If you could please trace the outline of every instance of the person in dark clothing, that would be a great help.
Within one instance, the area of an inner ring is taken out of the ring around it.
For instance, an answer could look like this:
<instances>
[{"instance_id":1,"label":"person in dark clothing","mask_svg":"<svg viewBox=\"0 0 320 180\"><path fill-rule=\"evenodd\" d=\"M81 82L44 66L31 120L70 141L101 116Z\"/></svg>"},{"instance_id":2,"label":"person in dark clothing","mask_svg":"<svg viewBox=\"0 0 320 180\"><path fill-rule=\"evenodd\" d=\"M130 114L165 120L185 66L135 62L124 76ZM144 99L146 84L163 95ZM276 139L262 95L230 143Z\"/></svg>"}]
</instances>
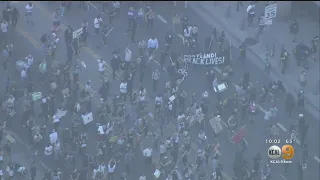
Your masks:
<instances>
[{"instance_id":1,"label":"person in dark clothing","mask_svg":"<svg viewBox=\"0 0 320 180\"><path fill-rule=\"evenodd\" d=\"M67 48L67 64L70 64L71 66L72 62L73 54L73 52L74 54L73 49L71 45L68 45Z\"/></svg>"},{"instance_id":2,"label":"person in dark clothing","mask_svg":"<svg viewBox=\"0 0 320 180\"><path fill-rule=\"evenodd\" d=\"M20 18L20 14L18 10L16 9L18 8L13 8L12 13L12 28L15 28L19 18Z\"/></svg>"},{"instance_id":3,"label":"person in dark clothing","mask_svg":"<svg viewBox=\"0 0 320 180\"><path fill-rule=\"evenodd\" d=\"M161 71L165 70L164 69L165 61L166 63L167 53L165 52L161 52L160 59L160 63Z\"/></svg>"},{"instance_id":4,"label":"person in dark clothing","mask_svg":"<svg viewBox=\"0 0 320 180\"><path fill-rule=\"evenodd\" d=\"M73 30L70 25L69 27L68 25L68 27L64 32L64 36L66 44L67 45L68 45L72 42Z\"/></svg>"},{"instance_id":5,"label":"person in dark clothing","mask_svg":"<svg viewBox=\"0 0 320 180\"><path fill-rule=\"evenodd\" d=\"M114 18L116 14L116 8L115 8L111 6L110 7L108 11L109 23L109 25L112 25L113 23Z\"/></svg>"},{"instance_id":6,"label":"person in dark clothing","mask_svg":"<svg viewBox=\"0 0 320 180\"><path fill-rule=\"evenodd\" d=\"M205 39L205 43L206 53L210 53L212 51L213 45L217 40L217 32L216 28L214 28L212 34L208 37Z\"/></svg>"},{"instance_id":7,"label":"person in dark clothing","mask_svg":"<svg viewBox=\"0 0 320 180\"><path fill-rule=\"evenodd\" d=\"M286 112L287 112L289 117L291 117L292 112L295 105L294 98L292 94L290 93L288 93L286 97L286 100L285 104L286 108Z\"/></svg>"},{"instance_id":8,"label":"person in dark clothing","mask_svg":"<svg viewBox=\"0 0 320 180\"><path fill-rule=\"evenodd\" d=\"M89 35L88 28L88 24L86 20L84 20L82 24L82 29L81 40L84 45L86 45L87 39L87 38Z\"/></svg>"},{"instance_id":9,"label":"person in dark clothing","mask_svg":"<svg viewBox=\"0 0 320 180\"><path fill-rule=\"evenodd\" d=\"M114 51L113 54L113 56L111 60L111 66L113 73L113 80L115 80L116 76L116 72L119 68L120 66L121 60L117 51Z\"/></svg>"},{"instance_id":10,"label":"person in dark clothing","mask_svg":"<svg viewBox=\"0 0 320 180\"><path fill-rule=\"evenodd\" d=\"M107 97L109 93L110 86L109 81L107 81L103 83L101 89L100 87L99 93L104 100L107 100Z\"/></svg>"},{"instance_id":11,"label":"person in dark clothing","mask_svg":"<svg viewBox=\"0 0 320 180\"><path fill-rule=\"evenodd\" d=\"M240 46L239 48L240 52L240 54L238 58L238 60L239 60L244 64L245 63L246 53L247 46L246 42L243 42Z\"/></svg>"},{"instance_id":12,"label":"person in dark clothing","mask_svg":"<svg viewBox=\"0 0 320 180\"><path fill-rule=\"evenodd\" d=\"M297 21L295 20L293 20L290 26L290 33L291 33L293 38L293 42L295 43L297 35L299 31L299 25Z\"/></svg>"},{"instance_id":13,"label":"person in dark clothing","mask_svg":"<svg viewBox=\"0 0 320 180\"><path fill-rule=\"evenodd\" d=\"M140 64L140 83L142 83L144 79L145 73L146 68L144 64Z\"/></svg>"},{"instance_id":14,"label":"person in dark clothing","mask_svg":"<svg viewBox=\"0 0 320 180\"><path fill-rule=\"evenodd\" d=\"M133 20L130 28L131 34L131 40L133 44L135 42L135 38L137 26L137 23L134 19L134 22Z\"/></svg>"},{"instance_id":15,"label":"person in dark clothing","mask_svg":"<svg viewBox=\"0 0 320 180\"><path fill-rule=\"evenodd\" d=\"M2 15L3 20L7 21L9 23L10 22L10 18L12 11L11 12L11 8L8 4L5 10L3 10Z\"/></svg>"},{"instance_id":16,"label":"person in dark clothing","mask_svg":"<svg viewBox=\"0 0 320 180\"><path fill-rule=\"evenodd\" d=\"M71 10L72 2L73 1L67 1L66 10L69 11Z\"/></svg>"},{"instance_id":17,"label":"person in dark clothing","mask_svg":"<svg viewBox=\"0 0 320 180\"><path fill-rule=\"evenodd\" d=\"M36 167L33 165L30 170L30 178L31 180L35 180L36 174Z\"/></svg>"},{"instance_id":18,"label":"person in dark clothing","mask_svg":"<svg viewBox=\"0 0 320 180\"><path fill-rule=\"evenodd\" d=\"M107 37L110 32L110 30L108 26L106 25L104 25L104 27L102 31L102 41L104 46L107 47Z\"/></svg>"}]
</instances>

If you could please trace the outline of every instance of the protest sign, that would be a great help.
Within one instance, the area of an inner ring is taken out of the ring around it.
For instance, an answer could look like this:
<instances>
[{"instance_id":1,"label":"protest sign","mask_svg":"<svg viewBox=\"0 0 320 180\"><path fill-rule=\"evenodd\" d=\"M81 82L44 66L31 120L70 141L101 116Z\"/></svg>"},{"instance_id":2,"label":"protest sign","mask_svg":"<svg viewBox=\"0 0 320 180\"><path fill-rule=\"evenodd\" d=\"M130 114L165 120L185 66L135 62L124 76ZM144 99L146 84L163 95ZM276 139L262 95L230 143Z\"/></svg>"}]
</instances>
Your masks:
<instances>
[{"instance_id":1,"label":"protest sign","mask_svg":"<svg viewBox=\"0 0 320 180\"><path fill-rule=\"evenodd\" d=\"M55 115L59 118L64 117L66 115L67 111L63 111L59 109L58 109L56 114Z\"/></svg>"},{"instance_id":2,"label":"protest sign","mask_svg":"<svg viewBox=\"0 0 320 180\"><path fill-rule=\"evenodd\" d=\"M58 139L58 135L57 132L54 132L50 134L50 140L51 144L52 144L56 143Z\"/></svg>"},{"instance_id":3,"label":"protest sign","mask_svg":"<svg viewBox=\"0 0 320 180\"><path fill-rule=\"evenodd\" d=\"M157 168L154 173L154 175L156 179L160 177L161 173Z\"/></svg>"},{"instance_id":4,"label":"protest sign","mask_svg":"<svg viewBox=\"0 0 320 180\"><path fill-rule=\"evenodd\" d=\"M82 115L82 117L84 125L85 125L91 122L92 120L93 122L93 119L92 112L85 115Z\"/></svg>"},{"instance_id":5,"label":"protest sign","mask_svg":"<svg viewBox=\"0 0 320 180\"><path fill-rule=\"evenodd\" d=\"M221 65L225 64L225 57L224 55L220 55L216 53L199 53L201 54L188 55L184 55L184 62L186 62L190 64L205 66L214 66Z\"/></svg>"},{"instance_id":6,"label":"protest sign","mask_svg":"<svg viewBox=\"0 0 320 180\"><path fill-rule=\"evenodd\" d=\"M6 136L6 140L12 144L16 142L15 138L12 136L8 134Z\"/></svg>"},{"instance_id":7,"label":"protest sign","mask_svg":"<svg viewBox=\"0 0 320 180\"><path fill-rule=\"evenodd\" d=\"M36 92L32 93L32 100L35 101L36 101L42 98L42 93L40 92Z\"/></svg>"}]
</instances>

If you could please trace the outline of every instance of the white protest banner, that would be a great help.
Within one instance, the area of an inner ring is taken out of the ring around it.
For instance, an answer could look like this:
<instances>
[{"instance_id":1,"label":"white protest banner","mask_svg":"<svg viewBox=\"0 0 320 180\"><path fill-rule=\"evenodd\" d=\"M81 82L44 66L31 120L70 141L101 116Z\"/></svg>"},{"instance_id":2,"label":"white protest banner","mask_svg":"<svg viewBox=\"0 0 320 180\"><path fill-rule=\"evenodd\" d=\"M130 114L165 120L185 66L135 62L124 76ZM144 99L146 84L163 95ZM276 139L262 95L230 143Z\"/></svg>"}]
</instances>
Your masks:
<instances>
[{"instance_id":1,"label":"white protest banner","mask_svg":"<svg viewBox=\"0 0 320 180\"><path fill-rule=\"evenodd\" d=\"M56 143L58 139L58 135L57 132L54 132L50 134L50 140L51 144L52 144Z\"/></svg>"},{"instance_id":2,"label":"white protest banner","mask_svg":"<svg viewBox=\"0 0 320 180\"><path fill-rule=\"evenodd\" d=\"M93 121L93 117L92 112L85 115L82 115L82 117L84 125L85 125Z\"/></svg>"},{"instance_id":3,"label":"white protest banner","mask_svg":"<svg viewBox=\"0 0 320 180\"><path fill-rule=\"evenodd\" d=\"M184 62L185 62L196 65L208 66L212 66L221 65L225 63L225 58L224 56L220 56L216 53L199 53L201 54L189 55L184 55Z\"/></svg>"}]
</instances>

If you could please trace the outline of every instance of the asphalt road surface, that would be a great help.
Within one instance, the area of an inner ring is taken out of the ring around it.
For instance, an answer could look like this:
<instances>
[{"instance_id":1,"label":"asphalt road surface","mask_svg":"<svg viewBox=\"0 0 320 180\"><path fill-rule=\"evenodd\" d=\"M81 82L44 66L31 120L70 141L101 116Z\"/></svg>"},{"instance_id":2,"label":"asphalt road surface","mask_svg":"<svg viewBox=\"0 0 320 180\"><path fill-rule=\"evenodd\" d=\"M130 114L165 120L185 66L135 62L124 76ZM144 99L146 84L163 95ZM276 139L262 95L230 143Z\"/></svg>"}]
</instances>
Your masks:
<instances>
[{"instance_id":1,"label":"asphalt road surface","mask_svg":"<svg viewBox=\"0 0 320 180\"><path fill-rule=\"evenodd\" d=\"M89 11L85 12L77 7L75 2L70 12L66 12L65 16L61 18L62 29L59 35L61 42L59 45L57 53L57 61L64 63L66 59L65 45L63 35L63 27L70 25L75 29L80 28L82 20L87 20L89 24L89 31L88 46L81 50L81 55L80 59L86 63L87 67L81 75L80 80L83 84L90 79L94 89L98 89L100 85L97 61L97 57L102 57L109 62L113 50L119 47L121 51L123 60L124 55L124 50L127 44L133 52L133 57L137 57L137 43L131 43L129 38L125 34L127 27L127 13L128 5L124 4L122 7L120 16L115 20L113 30L108 37L108 48L104 47L96 48L100 43L100 36L94 36L93 29L93 20L100 12L99 7L99 3L93 3ZM36 2L33 15L35 26L33 27L25 23L23 17L21 18L17 29L17 33L12 36L9 41L15 45L14 52L14 58L24 57L31 53L37 62L44 58L40 45L40 37L44 32L48 33L52 24L52 20L51 16L54 9L59 7L58 3ZM291 124L297 124L297 111L293 118L288 118L284 109L284 94L278 94L276 102L278 110L276 119L268 121L263 120L264 115L263 111L271 107L271 103L261 104L261 112L257 115L255 124L248 126L246 139L249 144L249 149L244 153L252 168L252 158L257 152L261 153L262 157L265 161L268 159L267 150L270 145L265 142L268 137L268 125L280 123L281 130L281 134L279 138L281 142L280 146L284 145L286 140L290 135L289 128ZM159 49L156 54L155 62L149 62L146 77L143 85L149 90L148 94L153 100L154 95L151 91L151 73L156 69L160 69L159 63L156 62L159 58L166 32L170 30L171 26L171 7L169 3L157 2L153 6L158 18L156 19L152 33L148 34L144 23L139 21L138 31L136 37L137 42L142 39L147 40L150 38L151 34L156 36L160 42ZM304 179L319 179L319 158L319 144L318 140L319 134L319 126L318 117L313 117L306 112L304 114L310 126L308 133L306 142L308 146L309 154L309 159L308 168L304 174ZM237 46L232 48L233 65L235 70L235 75L230 80L238 84L244 72L250 72L252 85L258 89L260 84L269 82L269 77L248 58L245 65L236 61L239 54ZM194 92L199 95L204 92L205 84L205 73L208 69L190 67L187 77L180 88L185 90L189 96ZM226 180L233 176L232 165L237 147L228 140L228 134L226 128L219 137L222 155L219 160L223 164ZM210 35L213 26L209 24L195 12L190 9L185 10L181 8L181 15L187 15L190 19L189 23L198 25L200 33L199 36L199 48L204 50L204 38ZM301 158L301 149L298 145L294 145L296 148L296 156L292 159L293 163L289 167L288 179L296 180L297 174L297 164ZM172 51L182 54L187 53L187 47L182 44L182 40L177 34ZM17 118L13 130L23 141L27 142L26 131L18 123ZM272 179L278 180L283 178L281 174L283 170L283 165L273 165L272 170ZM144 169L143 166L134 166L135 170L133 170L132 179L138 179L141 172L149 172L147 176L151 176L150 171ZM93 123L88 126L88 134L90 139L96 139L96 131L95 124ZM175 120L165 128L165 134L172 135L175 131ZM112 83L112 90L111 94L117 94L119 90L119 79ZM198 143L193 143L193 151L189 156L190 161L194 161ZM161 76L159 87L164 87L164 83L169 77L163 72ZM61 126L64 127L70 126L69 115L61 120L62 122ZM20 2L13 5L19 9L20 13L24 12L25 3ZM223 97L231 96L234 91L234 87L230 86L227 91L223 93ZM206 129L209 143L214 140L210 135L212 131L211 127L207 126ZM48 167L53 167L57 165L43 157L42 160ZM216 94L210 92L209 96L212 100L212 109L217 99ZM191 134L195 142L197 142L198 129L196 127ZM95 152L95 141L90 141L89 149L90 152ZM47 92L47 87L42 87L42 85L35 83L37 90ZM147 138L142 145L143 147L151 144L151 138ZM135 164L143 164L142 159L138 155L135 160ZM226 111L226 114L222 117L228 118L230 113ZM14 74L15 68L13 64L11 74ZM135 83L135 88L139 88L139 83ZM106 23L108 18L103 16L103 19ZM116 171L121 171L122 167L120 162L120 168ZM39 153L43 156L43 150ZM34 71L37 73L37 66ZM34 81L37 82L37 75ZM242 123L247 125L247 121ZM218 68L216 72L220 72Z\"/></svg>"}]
</instances>

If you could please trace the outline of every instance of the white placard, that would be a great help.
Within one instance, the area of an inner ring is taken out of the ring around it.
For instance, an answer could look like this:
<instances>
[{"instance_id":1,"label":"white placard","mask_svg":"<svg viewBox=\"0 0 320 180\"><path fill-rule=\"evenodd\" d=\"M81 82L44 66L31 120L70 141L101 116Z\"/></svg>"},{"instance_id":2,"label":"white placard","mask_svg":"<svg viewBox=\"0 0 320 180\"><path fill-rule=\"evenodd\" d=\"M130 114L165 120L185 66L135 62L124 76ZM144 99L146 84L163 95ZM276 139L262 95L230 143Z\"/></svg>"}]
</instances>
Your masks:
<instances>
[{"instance_id":1,"label":"white placard","mask_svg":"<svg viewBox=\"0 0 320 180\"><path fill-rule=\"evenodd\" d=\"M277 7L277 3L273 4L272 4L265 7L265 20L271 19L276 17Z\"/></svg>"},{"instance_id":2,"label":"white placard","mask_svg":"<svg viewBox=\"0 0 320 180\"><path fill-rule=\"evenodd\" d=\"M154 173L155 178L159 178L161 174L161 173L157 168Z\"/></svg>"},{"instance_id":3,"label":"white placard","mask_svg":"<svg viewBox=\"0 0 320 180\"><path fill-rule=\"evenodd\" d=\"M56 114L54 115L57 116L59 118L64 117L66 115L67 111L63 111L58 109Z\"/></svg>"},{"instance_id":4,"label":"white placard","mask_svg":"<svg viewBox=\"0 0 320 180\"><path fill-rule=\"evenodd\" d=\"M261 16L259 21L259 25L272 25L272 19L269 19L265 20L264 16Z\"/></svg>"},{"instance_id":5,"label":"white placard","mask_svg":"<svg viewBox=\"0 0 320 180\"><path fill-rule=\"evenodd\" d=\"M103 126L99 126L98 129L99 134L101 135L105 134Z\"/></svg>"},{"instance_id":6,"label":"white placard","mask_svg":"<svg viewBox=\"0 0 320 180\"><path fill-rule=\"evenodd\" d=\"M170 101L174 101L175 100L175 96L173 94L169 99Z\"/></svg>"},{"instance_id":7,"label":"white placard","mask_svg":"<svg viewBox=\"0 0 320 180\"><path fill-rule=\"evenodd\" d=\"M73 38L77 38L78 37L83 33L83 29L81 28L73 32Z\"/></svg>"},{"instance_id":8,"label":"white placard","mask_svg":"<svg viewBox=\"0 0 320 180\"><path fill-rule=\"evenodd\" d=\"M51 144L52 144L56 143L58 139L58 135L57 132L54 132L50 134L50 140Z\"/></svg>"},{"instance_id":9,"label":"white placard","mask_svg":"<svg viewBox=\"0 0 320 180\"><path fill-rule=\"evenodd\" d=\"M82 115L82 117L84 125L85 125L93 121L93 117L92 112L86 115Z\"/></svg>"}]
</instances>

